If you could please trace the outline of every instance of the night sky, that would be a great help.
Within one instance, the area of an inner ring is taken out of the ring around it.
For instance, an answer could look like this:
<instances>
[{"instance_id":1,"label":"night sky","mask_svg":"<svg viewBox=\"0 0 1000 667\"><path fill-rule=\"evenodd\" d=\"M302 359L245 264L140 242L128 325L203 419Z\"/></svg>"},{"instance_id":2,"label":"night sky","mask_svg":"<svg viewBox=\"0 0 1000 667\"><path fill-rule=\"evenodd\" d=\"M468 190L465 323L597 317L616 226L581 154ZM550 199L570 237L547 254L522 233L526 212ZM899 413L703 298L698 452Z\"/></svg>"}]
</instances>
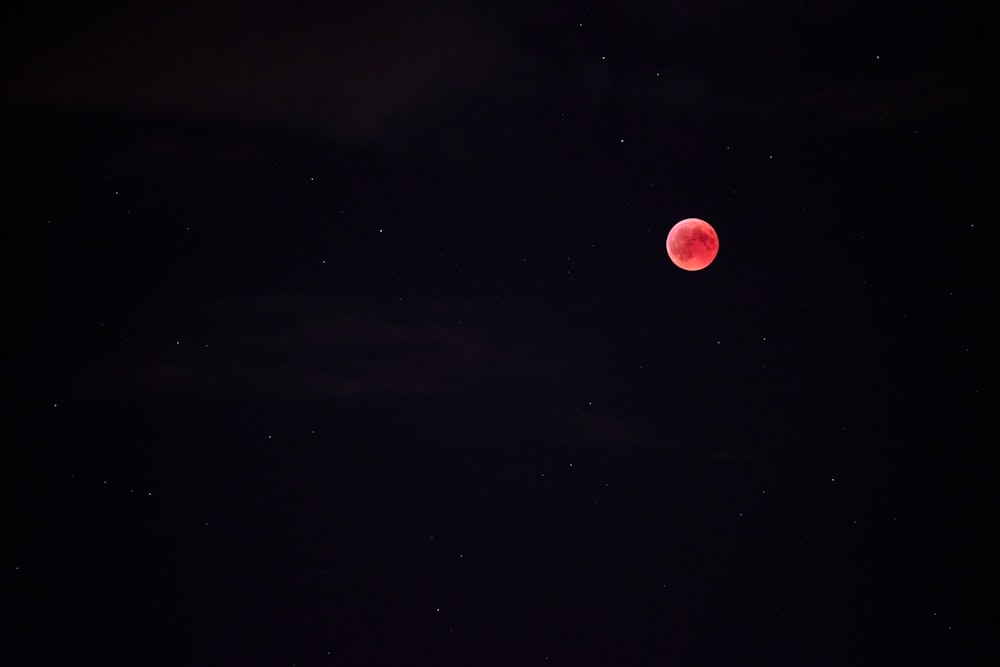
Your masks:
<instances>
[{"instance_id":1,"label":"night sky","mask_svg":"<svg viewBox=\"0 0 1000 667\"><path fill-rule=\"evenodd\" d=\"M387 2L179 2L159 7L142 3L8 3L0 14L2 352L0 597L6 610L0 660L5 665L795 665L998 665L997 329L995 38L982 2ZM671 265L663 244L673 223L690 216L709 220L721 239L716 262L695 273Z\"/></svg>"}]
</instances>

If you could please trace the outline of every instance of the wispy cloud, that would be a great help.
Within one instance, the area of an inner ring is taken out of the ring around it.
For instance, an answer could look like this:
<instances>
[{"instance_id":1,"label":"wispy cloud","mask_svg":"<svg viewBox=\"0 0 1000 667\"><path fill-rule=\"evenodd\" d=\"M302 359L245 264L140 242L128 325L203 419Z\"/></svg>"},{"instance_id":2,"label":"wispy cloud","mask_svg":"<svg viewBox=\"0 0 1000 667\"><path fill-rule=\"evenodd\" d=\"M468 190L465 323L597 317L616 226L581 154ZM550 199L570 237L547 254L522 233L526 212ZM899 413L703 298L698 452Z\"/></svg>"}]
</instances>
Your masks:
<instances>
[{"instance_id":1,"label":"wispy cloud","mask_svg":"<svg viewBox=\"0 0 1000 667\"><path fill-rule=\"evenodd\" d=\"M178 395L208 399L279 397L290 398L381 397L397 395L442 395L473 391L481 384L501 378L517 379L531 370L530 352L492 339L485 331L461 322L460 311L443 303L390 303L330 297L271 296L195 304L141 313L130 323L134 333L107 365L81 376L81 388L88 393Z\"/></svg>"},{"instance_id":2,"label":"wispy cloud","mask_svg":"<svg viewBox=\"0 0 1000 667\"><path fill-rule=\"evenodd\" d=\"M501 334L484 325L465 321L462 304L443 301L392 302L340 297L272 295L194 303L139 312L127 326L128 342L120 342L102 363L58 370L58 377L37 377L38 387L66 386L65 399L78 402L180 401L185 403L266 405L273 402L307 406L342 405L392 406L398 401L452 411L466 406L498 420L508 413L523 427L553 436L562 442L617 447L664 447L673 444L634 416L604 405L591 406L572 390L595 380L581 375L580 357L598 352L570 341L531 342L530 336ZM521 313L523 324L535 318L538 329L555 329L545 313ZM475 312L482 322L482 308Z\"/></svg>"},{"instance_id":3,"label":"wispy cloud","mask_svg":"<svg viewBox=\"0 0 1000 667\"><path fill-rule=\"evenodd\" d=\"M86 16L72 25L48 24L37 30L36 40L7 46L14 52L2 74L6 96L25 102L134 113L148 116L205 119L314 131L341 139L371 140L381 134L388 119L417 110L455 88L483 85L500 62L498 35L483 17L440 2L428 7L383 2L352 8L332 4L306 11L270 3L234 3L190 4L181 2L165 10L145 7L123 8L110 17Z\"/></svg>"}]
</instances>

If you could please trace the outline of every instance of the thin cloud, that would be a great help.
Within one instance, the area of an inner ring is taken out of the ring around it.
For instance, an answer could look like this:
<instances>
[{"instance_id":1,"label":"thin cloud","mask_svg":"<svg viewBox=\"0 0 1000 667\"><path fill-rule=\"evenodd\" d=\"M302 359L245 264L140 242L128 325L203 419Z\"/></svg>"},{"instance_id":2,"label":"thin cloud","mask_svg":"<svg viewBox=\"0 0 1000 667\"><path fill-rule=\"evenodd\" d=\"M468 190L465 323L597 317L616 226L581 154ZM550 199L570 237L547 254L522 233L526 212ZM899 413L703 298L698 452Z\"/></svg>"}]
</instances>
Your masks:
<instances>
[{"instance_id":1,"label":"thin cloud","mask_svg":"<svg viewBox=\"0 0 1000 667\"><path fill-rule=\"evenodd\" d=\"M269 398L301 399L378 398L406 395L444 396L475 391L483 382L525 373L524 351L492 341L485 333L459 321L460 314L441 304L388 304L349 299L275 296L200 304L140 314L131 325L135 332L120 357L80 379L82 395L170 395L209 400Z\"/></svg>"},{"instance_id":2,"label":"thin cloud","mask_svg":"<svg viewBox=\"0 0 1000 667\"><path fill-rule=\"evenodd\" d=\"M349 298L273 295L190 304L141 312L127 325L129 340L100 365L58 370L58 377L36 375L36 393L58 384L67 387L62 400L80 404L161 401L203 404L287 404L320 407L331 404L381 406L411 400L434 409L450 406L477 406L495 418L503 418L495 409L519 411L519 424L564 443L619 447L664 448L668 440L630 416L604 406L582 408L567 396L564 388L583 385L578 358L595 352L571 343L547 346L515 340L464 320L462 304L428 300L398 303Z\"/></svg>"},{"instance_id":3,"label":"thin cloud","mask_svg":"<svg viewBox=\"0 0 1000 667\"><path fill-rule=\"evenodd\" d=\"M364 9L327 8L310 14L263 2L217 7L213 4L206 7L177 5L161 11L140 8L73 26L47 25L38 42L14 46L5 76L7 96L22 103L135 113L149 116L209 119L316 131L329 136L362 140L378 136L387 120L430 104L444 91L478 84L499 62L497 36L478 16L450 5L422 7L381 2Z\"/></svg>"}]
</instances>

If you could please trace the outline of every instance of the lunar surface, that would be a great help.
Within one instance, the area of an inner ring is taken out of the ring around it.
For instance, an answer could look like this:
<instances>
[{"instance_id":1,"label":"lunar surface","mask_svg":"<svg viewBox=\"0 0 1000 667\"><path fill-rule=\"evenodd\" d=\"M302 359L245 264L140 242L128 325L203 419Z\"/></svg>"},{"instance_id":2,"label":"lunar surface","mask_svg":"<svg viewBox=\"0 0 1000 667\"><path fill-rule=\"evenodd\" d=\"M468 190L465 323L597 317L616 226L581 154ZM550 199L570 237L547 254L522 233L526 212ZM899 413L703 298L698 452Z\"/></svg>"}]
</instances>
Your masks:
<instances>
[{"instance_id":1,"label":"lunar surface","mask_svg":"<svg viewBox=\"0 0 1000 667\"><path fill-rule=\"evenodd\" d=\"M666 242L666 248L668 255L673 263L680 268L689 271L696 271L704 269L712 263L718 254L719 241L717 234L712 226L705 221L697 218L687 218L675 224L668 234Z\"/></svg>"}]
</instances>

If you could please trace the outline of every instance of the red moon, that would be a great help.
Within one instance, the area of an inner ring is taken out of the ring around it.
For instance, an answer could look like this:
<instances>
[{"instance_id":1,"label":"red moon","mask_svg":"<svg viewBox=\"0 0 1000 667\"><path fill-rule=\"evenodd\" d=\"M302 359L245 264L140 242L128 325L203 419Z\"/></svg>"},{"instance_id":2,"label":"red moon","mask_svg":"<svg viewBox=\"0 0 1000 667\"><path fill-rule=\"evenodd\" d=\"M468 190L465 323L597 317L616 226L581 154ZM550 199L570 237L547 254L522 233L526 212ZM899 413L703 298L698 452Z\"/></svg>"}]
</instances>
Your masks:
<instances>
[{"instance_id":1,"label":"red moon","mask_svg":"<svg viewBox=\"0 0 1000 667\"><path fill-rule=\"evenodd\" d=\"M674 264L680 268L689 271L696 271L704 269L712 263L717 256L719 244L718 237L713 227L705 221L697 218L687 218L675 224L668 234L666 241L666 248L668 255Z\"/></svg>"}]
</instances>

